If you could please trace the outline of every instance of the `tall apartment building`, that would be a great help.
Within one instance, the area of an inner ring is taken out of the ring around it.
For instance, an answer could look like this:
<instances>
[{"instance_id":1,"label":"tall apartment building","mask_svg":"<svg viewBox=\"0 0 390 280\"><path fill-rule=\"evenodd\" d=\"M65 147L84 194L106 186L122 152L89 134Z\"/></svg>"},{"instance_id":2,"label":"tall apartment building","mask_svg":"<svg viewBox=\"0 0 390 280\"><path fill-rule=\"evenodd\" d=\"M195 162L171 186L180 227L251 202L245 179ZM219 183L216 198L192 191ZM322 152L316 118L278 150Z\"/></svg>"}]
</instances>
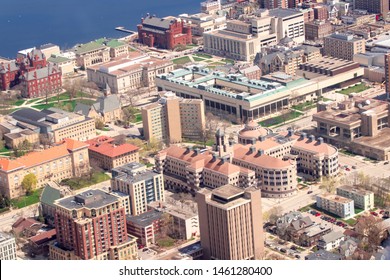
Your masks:
<instances>
[{"instance_id":1,"label":"tall apartment building","mask_svg":"<svg viewBox=\"0 0 390 280\"><path fill-rule=\"evenodd\" d=\"M261 0L259 1L262 8L265 8L269 10L279 8L294 8L297 6L293 4L295 4L300 0Z\"/></svg>"},{"instance_id":2,"label":"tall apartment building","mask_svg":"<svg viewBox=\"0 0 390 280\"><path fill-rule=\"evenodd\" d=\"M17 259L16 252L16 245L15 238L4 233L0 233L0 260L15 260Z\"/></svg>"},{"instance_id":3,"label":"tall apartment building","mask_svg":"<svg viewBox=\"0 0 390 280\"><path fill-rule=\"evenodd\" d=\"M340 217L346 219L344 218L349 218L355 214L354 205L354 201L351 199L346 198L338 195L326 194L324 195L317 195L316 198L316 206L320 209L327 211Z\"/></svg>"},{"instance_id":4,"label":"tall apartment building","mask_svg":"<svg viewBox=\"0 0 390 280\"><path fill-rule=\"evenodd\" d=\"M20 109L12 113L11 116L16 120L39 128L39 132L51 142L56 143L68 138L80 141L85 141L96 136L95 119L86 117L82 114L67 112L54 107L40 111L30 108L26 108Z\"/></svg>"},{"instance_id":5,"label":"tall apartment building","mask_svg":"<svg viewBox=\"0 0 390 280\"><path fill-rule=\"evenodd\" d=\"M328 21L314 21L312 22L306 22L305 25L305 38L308 40L314 40L322 39L327 36L331 34L333 30L333 28L330 22Z\"/></svg>"},{"instance_id":6,"label":"tall apartment building","mask_svg":"<svg viewBox=\"0 0 390 280\"><path fill-rule=\"evenodd\" d=\"M354 9L365 10L370 13L380 14L384 16L386 16L389 11L389 1L387 0L355 0L354 3Z\"/></svg>"},{"instance_id":7,"label":"tall apartment building","mask_svg":"<svg viewBox=\"0 0 390 280\"><path fill-rule=\"evenodd\" d=\"M120 198L113 194L104 192L98 189L86 191L76 195L60 199L54 202L56 208L55 221L57 236L57 242L50 246L50 258L56 260L67 260L71 259L92 260L130 260L138 258L136 240L136 238L127 234L125 209L122 205Z\"/></svg>"},{"instance_id":8,"label":"tall apartment building","mask_svg":"<svg viewBox=\"0 0 390 280\"><path fill-rule=\"evenodd\" d=\"M100 136L85 142L89 145L88 149L89 153L90 162L95 165L106 170L110 170L119 166L132 162L139 162L139 147L128 143L124 143L119 145L115 144L113 138L106 136Z\"/></svg>"},{"instance_id":9,"label":"tall apartment building","mask_svg":"<svg viewBox=\"0 0 390 280\"><path fill-rule=\"evenodd\" d=\"M127 194L130 200L130 214L134 216L144 213L148 210L147 205L152 202L157 201L165 201L164 192L164 182L162 174L155 171L147 170L145 165L134 162L112 169L112 175L111 184L112 190Z\"/></svg>"},{"instance_id":10,"label":"tall apartment building","mask_svg":"<svg viewBox=\"0 0 390 280\"><path fill-rule=\"evenodd\" d=\"M324 56L330 56L342 59L347 60L353 61L353 55L360 53L365 53L365 39L354 37L354 35L348 34L341 34L335 33L331 35L324 38Z\"/></svg>"},{"instance_id":11,"label":"tall apartment building","mask_svg":"<svg viewBox=\"0 0 390 280\"><path fill-rule=\"evenodd\" d=\"M225 185L211 191L203 189L197 193L197 198L199 213L199 220L201 239L201 243L205 259L230 260L239 260L262 259L264 250L264 239L260 190L253 188L243 189L229 185Z\"/></svg>"},{"instance_id":12,"label":"tall apartment building","mask_svg":"<svg viewBox=\"0 0 390 280\"><path fill-rule=\"evenodd\" d=\"M64 179L81 176L89 171L88 144L74 140L66 139L50 148L39 152L32 152L24 156L14 159L4 158L0 158L0 192L8 198L15 198L24 195L25 191L21 185L25 175L32 173L36 175L38 182L36 188L40 188L50 181L54 181L59 182Z\"/></svg>"},{"instance_id":13,"label":"tall apartment building","mask_svg":"<svg viewBox=\"0 0 390 280\"><path fill-rule=\"evenodd\" d=\"M163 141L169 143L179 143L183 139L202 140L202 133L205 127L205 115L203 101L200 99L185 99L178 97L172 92L166 92L158 102L146 106L142 108L142 116L144 132L144 136L148 140L154 139L159 141Z\"/></svg>"},{"instance_id":14,"label":"tall apartment building","mask_svg":"<svg viewBox=\"0 0 390 280\"><path fill-rule=\"evenodd\" d=\"M244 21L236 20L227 21L227 29L204 33L204 51L212 54L229 57L236 60L250 61L254 59L255 55L260 51L262 47L277 44L282 38L287 37L298 43L304 42L304 18L303 13L295 10L285 9L276 9L272 10L261 10L254 16L248 18Z\"/></svg>"},{"instance_id":15,"label":"tall apartment building","mask_svg":"<svg viewBox=\"0 0 390 280\"><path fill-rule=\"evenodd\" d=\"M354 206L361 209L366 210L368 210L374 208L374 194L373 192L362 189L356 188L358 187L349 186L345 185L345 186L338 187L336 190L337 195L347 198L352 199L354 202Z\"/></svg>"}]
</instances>

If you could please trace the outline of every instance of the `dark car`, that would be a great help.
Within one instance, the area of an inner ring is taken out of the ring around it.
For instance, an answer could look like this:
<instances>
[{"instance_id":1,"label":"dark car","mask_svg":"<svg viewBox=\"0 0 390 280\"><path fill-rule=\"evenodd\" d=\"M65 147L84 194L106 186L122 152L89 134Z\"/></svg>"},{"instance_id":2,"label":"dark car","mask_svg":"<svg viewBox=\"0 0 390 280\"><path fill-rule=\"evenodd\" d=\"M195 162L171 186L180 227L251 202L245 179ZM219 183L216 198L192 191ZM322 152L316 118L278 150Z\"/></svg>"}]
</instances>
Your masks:
<instances>
[{"instance_id":1,"label":"dark car","mask_svg":"<svg viewBox=\"0 0 390 280\"><path fill-rule=\"evenodd\" d=\"M296 253L295 258L300 259L301 257L301 256L297 254Z\"/></svg>"},{"instance_id":2,"label":"dark car","mask_svg":"<svg viewBox=\"0 0 390 280\"><path fill-rule=\"evenodd\" d=\"M297 247L294 245L293 245L289 248L292 250L297 250Z\"/></svg>"},{"instance_id":3,"label":"dark car","mask_svg":"<svg viewBox=\"0 0 390 280\"><path fill-rule=\"evenodd\" d=\"M307 192L307 194L310 194L314 192L310 190L310 191Z\"/></svg>"},{"instance_id":4,"label":"dark car","mask_svg":"<svg viewBox=\"0 0 390 280\"><path fill-rule=\"evenodd\" d=\"M280 252L285 253L287 253L287 250L283 248L282 249L281 247Z\"/></svg>"}]
</instances>

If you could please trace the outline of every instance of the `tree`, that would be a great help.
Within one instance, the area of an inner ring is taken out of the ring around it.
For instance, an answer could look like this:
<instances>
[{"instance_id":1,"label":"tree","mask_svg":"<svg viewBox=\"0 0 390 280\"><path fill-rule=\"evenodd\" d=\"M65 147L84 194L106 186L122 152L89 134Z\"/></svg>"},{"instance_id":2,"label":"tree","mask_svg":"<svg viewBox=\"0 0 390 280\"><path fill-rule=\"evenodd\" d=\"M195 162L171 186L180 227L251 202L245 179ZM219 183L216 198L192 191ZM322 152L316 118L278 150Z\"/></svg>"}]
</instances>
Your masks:
<instances>
[{"instance_id":1,"label":"tree","mask_svg":"<svg viewBox=\"0 0 390 280\"><path fill-rule=\"evenodd\" d=\"M81 88L81 85L80 80L76 80L72 81L71 80L67 80L64 85L64 88L69 94L70 101L71 100L76 97L78 92L80 92ZM59 94L58 96L58 103L59 101Z\"/></svg>"},{"instance_id":2,"label":"tree","mask_svg":"<svg viewBox=\"0 0 390 280\"><path fill-rule=\"evenodd\" d=\"M23 189L26 191L26 195L29 195L36 186L38 182L36 175L32 173L26 174L21 184Z\"/></svg>"},{"instance_id":3,"label":"tree","mask_svg":"<svg viewBox=\"0 0 390 280\"><path fill-rule=\"evenodd\" d=\"M53 136L50 136L46 134L40 134L39 137L40 144L44 146L45 149L51 146L53 142Z\"/></svg>"},{"instance_id":4,"label":"tree","mask_svg":"<svg viewBox=\"0 0 390 280\"><path fill-rule=\"evenodd\" d=\"M94 82L85 80L82 80L81 83L81 87L87 91L91 97L95 97L96 92L100 91L99 90L99 87Z\"/></svg>"},{"instance_id":5,"label":"tree","mask_svg":"<svg viewBox=\"0 0 390 280\"><path fill-rule=\"evenodd\" d=\"M100 119L95 119L95 128L101 130L104 128L104 122Z\"/></svg>"},{"instance_id":6,"label":"tree","mask_svg":"<svg viewBox=\"0 0 390 280\"><path fill-rule=\"evenodd\" d=\"M360 239L359 247L363 250L369 253L372 253L376 251L378 246L381 244L383 232L383 228L381 226L381 222L382 220L371 215L367 216L363 216L359 218L358 222L355 227L355 231L360 235L359 239Z\"/></svg>"},{"instance_id":7,"label":"tree","mask_svg":"<svg viewBox=\"0 0 390 280\"><path fill-rule=\"evenodd\" d=\"M269 213L269 222L273 224L277 224L276 223L278 219L282 214L283 208L280 206L276 206L272 208L268 211Z\"/></svg>"},{"instance_id":8,"label":"tree","mask_svg":"<svg viewBox=\"0 0 390 280\"><path fill-rule=\"evenodd\" d=\"M169 236L172 232L171 227L172 221L173 223L173 218L170 214L166 213L163 213L160 220L160 232L161 238L163 238Z\"/></svg>"},{"instance_id":9,"label":"tree","mask_svg":"<svg viewBox=\"0 0 390 280\"><path fill-rule=\"evenodd\" d=\"M323 177L320 187L321 189L325 189L328 193L333 193L338 185L338 179L334 177Z\"/></svg>"},{"instance_id":10,"label":"tree","mask_svg":"<svg viewBox=\"0 0 390 280\"><path fill-rule=\"evenodd\" d=\"M5 144L4 140L0 140L0 150L4 149L5 147L5 145L4 142ZM0 135L1 138L3 136L1 135Z\"/></svg>"},{"instance_id":11,"label":"tree","mask_svg":"<svg viewBox=\"0 0 390 280\"><path fill-rule=\"evenodd\" d=\"M32 150L32 145L26 138L23 142L13 148L14 152L14 154L17 158L18 157L25 155L28 152Z\"/></svg>"},{"instance_id":12,"label":"tree","mask_svg":"<svg viewBox=\"0 0 390 280\"><path fill-rule=\"evenodd\" d=\"M140 113L139 112L137 108L129 106L130 107L123 108L122 110L123 114L123 118L125 122L126 125L130 125L128 124L133 123L136 121L136 115Z\"/></svg>"}]
</instances>

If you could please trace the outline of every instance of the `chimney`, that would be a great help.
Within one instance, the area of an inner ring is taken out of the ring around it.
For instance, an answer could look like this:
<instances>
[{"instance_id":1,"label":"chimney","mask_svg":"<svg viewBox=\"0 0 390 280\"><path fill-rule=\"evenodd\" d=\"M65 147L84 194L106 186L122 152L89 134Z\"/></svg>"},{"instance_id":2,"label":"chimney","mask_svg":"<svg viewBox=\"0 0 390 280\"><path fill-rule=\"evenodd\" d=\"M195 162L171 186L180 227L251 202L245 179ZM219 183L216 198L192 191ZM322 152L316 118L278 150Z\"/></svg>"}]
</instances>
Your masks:
<instances>
[{"instance_id":1,"label":"chimney","mask_svg":"<svg viewBox=\"0 0 390 280\"><path fill-rule=\"evenodd\" d=\"M288 129L288 137L291 137L292 136L294 131L292 129Z\"/></svg>"},{"instance_id":2,"label":"chimney","mask_svg":"<svg viewBox=\"0 0 390 280\"><path fill-rule=\"evenodd\" d=\"M321 137L320 136L317 140L319 145L323 144L324 143L324 139Z\"/></svg>"},{"instance_id":3,"label":"chimney","mask_svg":"<svg viewBox=\"0 0 390 280\"><path fill-rule=\"evenodd\" d=\"M300 140L304 140L307 136L308 135L304 132L302 132L300 136Z\"/></svg>"},{"instance_id":4,"label":"chimney","mask_svg":"<svg viewBox=\"0 0 390 280\"><path fill-rule=\"evenodd\" d=\"M199 155L200 154L200 150L201 149L197 148L194 150L196 155Z\"/></svg>"},{"instance_id":5,"label":"chimney","mask_svg":"<svg viewBox=\"0 0 390 280\"><path fill-rule=\"evenodd\" d=\"M259 149L257 153L258 156L260 156L264 155L264 150L260 149Z\"/></svg>"},{"instance_id":6,"label":"chimney","mask_svg":"<svg viewBox=\"0 0 390 280\"><path fill-rule=\"evenodd\" d=\"M217 159L217 156L218 155L214 154L212 156L212 160L214 163Z\"/></svg>"},{"instance_id":7,"label":"chimney","mask_svg":"<svg viewBox=\"0 0 390 280\"><path fill-rule=\"evenodd\" d=\"M260 136L259 140L262 142L265 141L265 136Z\"/></svg>"},{"instance_id":8,"label":"chimney","mask_svg":"<svg viewBox=\"0 0 390 280\"><path fill-rule=\"evenodd\" d=\"M249 153L254 153L256 151L256 147L255 146L251 146L249 150L251 152Z\"/></svg>"},{"instance_id":9,"label":"chimney","mask_svg":"<svg viewBox=\"0 0 390 280\"><path fill-rule=\"evenodd\" d=\"M308 138L310 142L316 141L315 140L315 136L314 135L310 135Z\"/></svg>"},{"instance_id":10,"label":"chimney","mask_svg":"<svg viewBox=\"0 0 390 280\"><path fill-rule=\"evenodd\" d=\"M186 150L185 154L186 152L186 154L190 152L191 151L191 147L188 147L187 145Z\"/></svg>"}]
</instances>

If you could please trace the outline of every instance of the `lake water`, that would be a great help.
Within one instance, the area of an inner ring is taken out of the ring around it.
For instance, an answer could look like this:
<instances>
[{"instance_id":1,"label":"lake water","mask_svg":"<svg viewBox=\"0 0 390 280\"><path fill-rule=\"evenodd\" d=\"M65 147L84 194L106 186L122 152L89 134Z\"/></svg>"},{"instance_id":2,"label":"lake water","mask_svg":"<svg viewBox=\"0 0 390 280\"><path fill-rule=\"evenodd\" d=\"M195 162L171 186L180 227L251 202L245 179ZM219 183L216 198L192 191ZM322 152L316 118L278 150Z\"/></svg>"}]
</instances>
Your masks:
<instances>
[{"instance_id":1,"label":"lake water","mask_svg":"<svg viewBox=\"0 0 390 280\"><path fill-rule=\"evenodd\" d=\"M200 11L200 0L144 0L140 1L132 0L66 0L62 1L52 0L20 0L16 1L1 1L0 18L0 32L1 36L0 51L0 56L14 58L19 50L47 43L53 43L58 45L62 48L69 48L78 43L88 42L101 37L122 37L128 35L113 29L118 26L123 26L131 30L136 30L136 26L147 13L154 14L160 17L171 15L175 16L182 13L195 13Z\"/></svg>"}]
</instances>

